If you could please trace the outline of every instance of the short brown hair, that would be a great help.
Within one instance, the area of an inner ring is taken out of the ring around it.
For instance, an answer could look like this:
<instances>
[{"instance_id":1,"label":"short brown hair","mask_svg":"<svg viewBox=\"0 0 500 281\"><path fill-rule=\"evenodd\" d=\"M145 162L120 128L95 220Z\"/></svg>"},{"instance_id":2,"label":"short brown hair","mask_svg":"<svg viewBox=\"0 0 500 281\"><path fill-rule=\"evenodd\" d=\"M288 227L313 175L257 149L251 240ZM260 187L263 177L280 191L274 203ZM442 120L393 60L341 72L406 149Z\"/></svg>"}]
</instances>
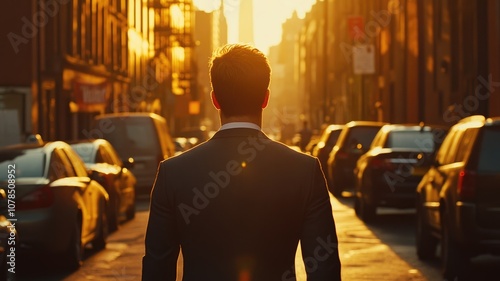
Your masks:
<instances>
[{"instance_id":1,"label":"short brown hair","mask_svg":"<svg viewBox=\"0 0 500 281\"><path fill-rule=\"evenodd\" d=\"M229 44L220 48L214 52L210 61L210 76L212 87L216 98L219 103L221 112L227 117L234 116L240 116L254 114L261 112L266 92L270 83L271 69L266 56L256 48L245 44Z\"/></svg>"}]
</instances>

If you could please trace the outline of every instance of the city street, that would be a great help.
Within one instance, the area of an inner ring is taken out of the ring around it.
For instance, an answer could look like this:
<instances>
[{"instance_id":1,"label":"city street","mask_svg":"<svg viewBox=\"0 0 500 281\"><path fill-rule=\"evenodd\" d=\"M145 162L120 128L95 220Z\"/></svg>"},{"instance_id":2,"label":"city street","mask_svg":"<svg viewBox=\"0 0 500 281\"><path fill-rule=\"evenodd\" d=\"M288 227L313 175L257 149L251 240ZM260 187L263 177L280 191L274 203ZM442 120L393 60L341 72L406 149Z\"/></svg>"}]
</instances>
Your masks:
<instances>
[{"instance_id":1,"label":"city street","mask_svg":"<svg viewBox=\"0 0 500 281\"><path fill-rule=\"evenodd\" d=\"M403 211L395 210L381 210L378 218L372 225L367 226L356 217L352 208L352 198L343 198L339 201L331 196L340 244L340 252L343 269L342 275L344 280L441 280L439 269L439 259L429 262L420 262L416 256L413 239L414 210ZM97 253L88 253L81 270L70 274L55 274L58 265L46 265L35 268L24 269L18 276L18 280L59 280L72 281L95 280L140 280L141 268L141 259L144 251L143 242L148 213L147 209L148 205L147 199L142 199L137 202L138 212L135 219L122 225L118 231L109 236L108 243L106 249ZM474 258L472 268L474 280L498 280L493 276L498 276L495 270L500 264L500 259L491 257ZM297 268L298 280L305 280L304 267L298 258L299 264Z\"/></svg>"}]
</instances>

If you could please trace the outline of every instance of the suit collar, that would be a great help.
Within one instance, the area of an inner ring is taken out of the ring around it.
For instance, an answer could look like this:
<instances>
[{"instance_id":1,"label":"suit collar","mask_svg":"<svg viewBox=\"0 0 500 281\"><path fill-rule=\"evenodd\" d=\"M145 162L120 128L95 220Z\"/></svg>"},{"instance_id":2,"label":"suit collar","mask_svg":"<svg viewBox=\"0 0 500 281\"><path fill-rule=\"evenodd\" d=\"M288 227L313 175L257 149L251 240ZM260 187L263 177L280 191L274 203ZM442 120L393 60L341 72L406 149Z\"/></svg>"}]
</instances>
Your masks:
<instances>
[{"instance_id":1,"label":"suit collar","mask_svg":"<svg viewBox=\"0 0 500 281\"><path fill-rule=\"evenodd\" d=\"M220 127L220 130L230 129L239 128L249 128L257 130L261 130L261 127L254 123L248 122L231 122L225 124Z\"/></svg>"},{"instance_id":2,"label":"suit collar","mask_svg":"<svg viewBox=\"0 0 500 281\"><path fill-rule=\"evenodd\" d=\"M226 129L217 131L212 138L215 139L219 138L232 137L241 137L256 136L268 138L262 131L251 128L234 128L230 129Z\"/></svg>"}]
</instances>

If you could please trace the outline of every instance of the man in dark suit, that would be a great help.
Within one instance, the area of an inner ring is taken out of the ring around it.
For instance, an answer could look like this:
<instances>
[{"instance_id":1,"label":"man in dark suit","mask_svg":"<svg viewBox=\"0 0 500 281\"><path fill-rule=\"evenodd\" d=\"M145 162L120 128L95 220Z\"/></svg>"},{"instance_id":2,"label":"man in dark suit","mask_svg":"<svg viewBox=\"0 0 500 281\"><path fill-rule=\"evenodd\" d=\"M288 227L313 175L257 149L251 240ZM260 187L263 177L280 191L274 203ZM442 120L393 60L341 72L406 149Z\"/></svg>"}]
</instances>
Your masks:
<instances>
[{"instance_id":1,"label":"man in dark suit","mask_svg":"<svg viewBox=\"0 0 500 281\"><path fill-rule=\"evenodd\" d=\"M308 280L340 280L340 264L336 231L324 176L317 159L295 151L281 143L270 140L261 130L262 112L269 100L270 67L266 57L259 50L247 45L233 44L224 46L214 54L210 62L211 95L214 106L218 109L222 126L212 138L180 155L160 163L151 196L150 214L145 241L146 251L143 260L143 280L175 280L177 259L181 248L184 262L183 281L258 281L295 280L294 261L299 240Z\"/></svg>"}]
</instances>

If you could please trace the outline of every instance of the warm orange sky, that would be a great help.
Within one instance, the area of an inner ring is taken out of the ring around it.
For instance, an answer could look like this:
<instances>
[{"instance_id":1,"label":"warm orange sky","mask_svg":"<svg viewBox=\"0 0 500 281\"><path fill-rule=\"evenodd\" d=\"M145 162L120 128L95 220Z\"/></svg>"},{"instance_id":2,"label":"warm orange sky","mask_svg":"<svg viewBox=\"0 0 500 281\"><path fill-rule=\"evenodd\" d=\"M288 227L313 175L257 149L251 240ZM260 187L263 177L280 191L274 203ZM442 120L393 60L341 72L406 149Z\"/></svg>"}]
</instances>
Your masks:
<instances>
[{"instance_id":1,"label":"warm orange sky","mask_svg":"<svg viewBox=\"0 0 500 281\"><path fill-rule=\"evenodd\" d=\"M256 47L268 54L268 48L281 42L281 26L284 21L291 16L293 11L297 10L299 17L303 17L305 14L317 0L254 0L254 39ZM238 10L239 0L225 0L226 16L228 20L229 43L233 43L238 41ZM220 0L194 0L194 4L201 10L208 11L218 8L220 5Z\"/></svg>"}]
</instances>

